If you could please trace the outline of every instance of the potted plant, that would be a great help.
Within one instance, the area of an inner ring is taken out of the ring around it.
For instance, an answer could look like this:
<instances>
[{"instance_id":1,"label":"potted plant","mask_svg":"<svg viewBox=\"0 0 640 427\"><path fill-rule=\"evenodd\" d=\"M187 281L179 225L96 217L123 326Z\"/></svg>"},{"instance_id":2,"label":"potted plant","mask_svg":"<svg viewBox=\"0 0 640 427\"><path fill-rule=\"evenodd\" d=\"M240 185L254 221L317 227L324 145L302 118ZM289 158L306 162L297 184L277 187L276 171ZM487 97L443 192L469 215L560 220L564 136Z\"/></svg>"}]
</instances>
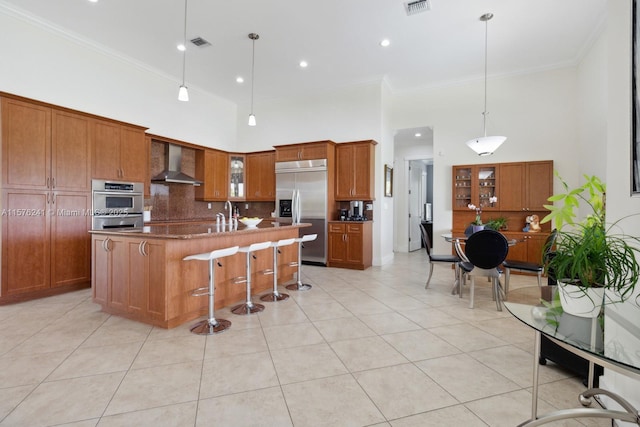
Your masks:
<instances>
[{"instance_id":1,"label":"potted plant","mask_svg":"<svg viewBox=\"0 0 640 427\"><path fill-rule=\"evenodd\" d=\"M507 230L507 224L508 218L503 216L498 217L490 219L485 225L485 228L489 228L498 231L503 230Z\"/></svg>"},{"instance_id":2,"label":"potted plant","mask_svg":"<svg viewBox=\"0 0 640 427\"><path fill-rule=\"evenodd\" d=\"M481 206L477 206L473 204L468 204L468 208L475 211L475 220L470 223L471 233L475 233L476 232L484 229L486 225L483 223L481 218L482 210ZM493 196L489 198L489 203L493 204L497 202L497 197ZM466 230L464 234L467 234Z\"/></svg>"},{"instance_id":3,"label":"potted plant","mask_svg":"<svg viewBox=\"0 0 640 427\"><path fill-rule=\"evenodd\" d=\"M632 295L640 274L640 267L635 255L638 251L636 244L640 241L637 237L625 235L618 224L627 216L607 225L605 219L606 185L598 177L585 175L585 183L571 190L567 183L556 173L566 192L553 195L548 200L557 204L543 206L551 211L542 219L541 224L554 220L558 233L553 255L547 262L545 271L557 279L563 309L568 313L584 317L593 317L597 316L604 301L604 289L610 289L616 296L616 301L624 301ZM584 203L591 211L583 220L576 221L576 210ZM567 303L577 303L579 307L573 308Z\"/></svg>"}]
</instances>

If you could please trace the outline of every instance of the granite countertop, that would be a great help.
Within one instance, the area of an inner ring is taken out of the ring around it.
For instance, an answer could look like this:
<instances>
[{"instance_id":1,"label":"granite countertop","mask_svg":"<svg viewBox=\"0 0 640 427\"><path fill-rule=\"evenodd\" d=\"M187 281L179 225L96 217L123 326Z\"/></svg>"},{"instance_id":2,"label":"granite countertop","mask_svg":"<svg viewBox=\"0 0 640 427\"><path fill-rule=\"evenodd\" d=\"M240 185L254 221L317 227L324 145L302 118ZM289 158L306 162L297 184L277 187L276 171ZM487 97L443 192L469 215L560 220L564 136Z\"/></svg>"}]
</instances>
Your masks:
<instances>
[{"instance_id":1,"label":"granite countertop","mask_svg":"<svg viewBox=\"0 0 640 427\"><path fill-rule=\"evenodd\" d=\"M262 231L272 231L275 229L298 228L310 226L312 224L302 223L293 225L274 221L263 221L256 227L248 227L239 222L237 229L230 229L229 226L223 227L215 222L200 222L194 223L152 224L144 226L142 229L121 229L99 230L91 230L90 233L95 234L151 238L178 239L207 238L224 235L254 233Z\"/></svg>"}]
</instances>

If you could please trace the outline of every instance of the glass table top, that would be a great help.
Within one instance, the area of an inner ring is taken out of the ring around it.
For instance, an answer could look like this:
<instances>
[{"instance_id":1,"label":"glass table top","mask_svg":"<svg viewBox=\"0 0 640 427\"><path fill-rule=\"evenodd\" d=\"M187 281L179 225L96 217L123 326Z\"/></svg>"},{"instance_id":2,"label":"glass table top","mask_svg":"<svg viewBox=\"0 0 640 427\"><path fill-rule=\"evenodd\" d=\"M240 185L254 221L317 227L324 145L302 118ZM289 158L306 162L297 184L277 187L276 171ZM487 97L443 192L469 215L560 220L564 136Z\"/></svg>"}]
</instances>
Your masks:
<instances>
[{"instance_id":1,"label":"glass table top","mask_svg":"<svg viewBox=\"0 0 640 427\"><path fill-rule=\"evenodd\" d=\"M624 303L608 303L604 305L604 317L594 319L574 316L563 312L558 302L552 303L555 290L555 286L533 286L510 290L504 304L505 308L515 317L527 325L544 334L613 363L640 372L640 307L636 302L628 301ZM606 340L602 340L605 329L607 335ZM595 333L592 335L592 326L595 326ZM605 323L607 328L602 329Z\"/></svg>"}]
</instances>

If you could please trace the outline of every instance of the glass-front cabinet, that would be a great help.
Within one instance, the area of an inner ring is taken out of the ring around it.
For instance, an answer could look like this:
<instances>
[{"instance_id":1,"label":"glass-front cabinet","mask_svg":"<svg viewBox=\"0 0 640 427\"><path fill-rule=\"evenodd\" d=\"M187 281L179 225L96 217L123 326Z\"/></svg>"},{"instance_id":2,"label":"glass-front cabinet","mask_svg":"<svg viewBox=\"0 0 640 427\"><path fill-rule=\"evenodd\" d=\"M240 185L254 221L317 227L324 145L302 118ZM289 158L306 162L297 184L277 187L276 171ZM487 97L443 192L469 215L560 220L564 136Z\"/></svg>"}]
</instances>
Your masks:
<instances>
[{"instance_id":1,"label":"glass-front cabinet","mask_svg":"<svg viewBox=\"0 0 640 427\"><path fill-rule=\"evenodd\" d=\"M245 156L240 154L229 154L230 166L230 190L229 197L230 199L243 200L245 199Z\"/></svg>"},{"instance_id":2,"label":"glass-front cabinet","mask_svg":"<svg viewBox=\"0 0 640 427\"><path fill-rule=\"evenodd\" d=\"M453 185L452 198L453 196L452 204L453 210L469 210L468 205L472 204L483 209L495 209L497 200L497 169L496 165L464 165L462 166L453 166L452 171L452 179Z\"/></svg>"}]
</instances>

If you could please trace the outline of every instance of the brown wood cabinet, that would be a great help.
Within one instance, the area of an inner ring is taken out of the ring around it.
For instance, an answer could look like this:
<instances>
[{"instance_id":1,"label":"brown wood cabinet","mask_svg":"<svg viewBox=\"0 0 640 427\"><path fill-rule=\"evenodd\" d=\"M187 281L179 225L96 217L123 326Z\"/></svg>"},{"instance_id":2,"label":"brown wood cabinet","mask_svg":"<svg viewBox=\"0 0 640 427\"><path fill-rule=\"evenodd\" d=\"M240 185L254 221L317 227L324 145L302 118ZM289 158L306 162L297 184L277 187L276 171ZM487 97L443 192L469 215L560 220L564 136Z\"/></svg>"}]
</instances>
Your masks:
<instances>
[{"instance_id":1,"label":"brown wood cabinet","mask_svg":"<svg viewBox=\"0 0 640 427\"><path fill-rule=\"evenodd\" d=\"M88 285L90 278L90 238L87 232L90 228L91 189L91 117L37 102L10 96L3 96L1 100L2 146L2 283L0 290L0 302L10 302L47 295Z\"/></svg>"},{"instance_id":2,"label":"brown wood cabinet","mask_svg":"<svg viewBox=\"0 0 640 427\"><path fill-rule=\"evenodd\" d=\"M500 164L499 197L499 205L501 210L522 211L539 211L544 210L543 205L550 203L546 200L553 194L553 161L538 161L536 162L529 162L507 163Z\"/></svg>"},{"instance_id":3,"label":"brown wood cabinet","mask_svg":"<svg viewBox=\"0 0 640 427\"><path fill-rule=\"evenodd\" d=\"M90 266L91 251L89 238L91 197L90 193L35 191L4 189L2 193L3 218L2 223L2 287L0 296L2 300L11 301L19 299L37 291L50 291L56 288L86 286L91 279Z\"/></svg>"},{"instance_id":4,"label":"brown wood cabinet","mask_svg":"<svg viewBox=\"0 0 640 427\"><path fill-rule=\"evenodd\" d=\"M276 162L290 161L303 160L324 159L328 158L329 154L328 150L331 150L334 144L333 141L320 141L296 144L275 146L276 152Z\"/></svg>"},{"instance_id":5,"label":"brown wood cabinet","mask_svg":"<svg viewBox=\"0 0 640 427\"><path fill-rule=\"evenodd\" d=\"M210 149L196 151L196 178L204 183L195 189L195 196L196 200L209 201L227 201L229 194L229 158L228 153L222 151Z\"/></svg>"},{"instance_id":6,"label":"brown wood cabinet","mask_svg":"<svg viewBox=\"0 0 640 427\"><path fill-rule=\"evenodd\" d=\"M275 184L275 160L276 156L275 151L251 153L246 155L246 181L247 187L246 196L246 200L251 201L271 201L275 200L276 185Z\"/></svg>"},{"instance_id":7,"label":"brown wood cabinet","mask_svg":"<svg viewBox=\"0 0 640 427\"><path fill-rule=\"evenodd\" d=\"M371 222L356 222L330 221L328 225L328 266L357 269L363 270L371 266L372 262L372 226Z\"/></svg>"},{"instance_id":8,"label":"brown wood cabinet","mask_svg":"<svg viewBox=\"0 0 640 427\"><path fill-rule=\"evenodd\" d=\"M452 167L452 179L453 185L452 194L453 198L452 203L453 210L460 210L465 211L469 210L468 205L472 204L484 210L496 210L500 202L500 198L498 197L498 203L492 203L492 197L498 196L498 189L497 187L499 170L497 165L463 165Z\"/></svg>"},{"instance_id":9,"label":"brown wood cabinet","mask_svg":"<svg viewBox=\"0 0 640 427\"><path fill-rule=\"evenodd\" d=\"M93 253L92 264L93 297L95 301L115 311L131 314L133 318L144 317L159 321L164 321L166 316L164 285L164 269L156 267L165 263L165 249L163 241L107 236L93 236Z\"/></svg>"},{"instance_id":10,"label":"brown wood cabinet","mask_svg":"<svg viewBox=\"0 0 640 427\"><path fill-rule=\"evenodd\" d=\"M375 141L370 140L368 141L362 141L338 144L336 147L336 175L335 179L336 191L336 200L374 200L375 190L374 186L375 182L375 175L374 171L375 165Z\"/></svg>"},{"instance_id":11,"label":"brown wood cabinet","mask_svg":"<svg viewBox=\"0 0 640 427\"><path fill-rule=\"evenodd\" d=\"M514 239L518 242L514 246L510 246L507 258L509 260L518 260L541 264L542 262L542 255L545 243L549 233L507 232L502 232L508 240Z\"/></svg>"},{"instance_id":12,"label":"brown wood cabinet","mask_svg":"<svg viewBox=\"0 0 640 427\"><path fill-rule=\"evenodd\" d=\"M237 153L228 153L229 165L229 200L236 201L245 200L246 194L246 180L247 172L245 155Z\"/></svg>"},{"instance_id":13,"label":"brown wood cabinet","mask_svg":"<svg viewBox=\"0 0 640 427\"><path fill-rule=\"evenodd\" d=\"M93 142L93 167L92 172L93 178L126 181L143 182L147 186L150 179L149 174L149 140L145 136L144 129L105 120L92 120Z\"/></svg>"}]
</instances>

